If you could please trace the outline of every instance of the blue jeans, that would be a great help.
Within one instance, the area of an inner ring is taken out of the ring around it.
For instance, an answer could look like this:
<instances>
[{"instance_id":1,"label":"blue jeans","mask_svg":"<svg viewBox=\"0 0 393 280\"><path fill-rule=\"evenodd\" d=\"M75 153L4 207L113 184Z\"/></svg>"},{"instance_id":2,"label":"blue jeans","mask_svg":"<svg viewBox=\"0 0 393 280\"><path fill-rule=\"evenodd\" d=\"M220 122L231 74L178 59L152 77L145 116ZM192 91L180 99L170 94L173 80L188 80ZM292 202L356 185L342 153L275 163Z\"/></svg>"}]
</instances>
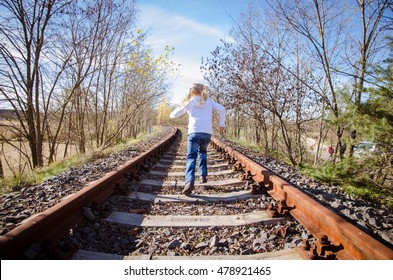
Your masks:
<instances>
[{"instance_id":1,"label":"blue jeans","mask_svg":"<svg viewBox=\"0 0 393 280\"><path fill-rule=\"evenodd\" d=\"M188 135L188 141L186 161L186 165L185 182L188 183L194 183L195 179L195 173L196 161L198 155L199 157L199 176L207 176L207 147L210 142L211 135L206 133L192 133Z\"/></svg>"}]
</instances>

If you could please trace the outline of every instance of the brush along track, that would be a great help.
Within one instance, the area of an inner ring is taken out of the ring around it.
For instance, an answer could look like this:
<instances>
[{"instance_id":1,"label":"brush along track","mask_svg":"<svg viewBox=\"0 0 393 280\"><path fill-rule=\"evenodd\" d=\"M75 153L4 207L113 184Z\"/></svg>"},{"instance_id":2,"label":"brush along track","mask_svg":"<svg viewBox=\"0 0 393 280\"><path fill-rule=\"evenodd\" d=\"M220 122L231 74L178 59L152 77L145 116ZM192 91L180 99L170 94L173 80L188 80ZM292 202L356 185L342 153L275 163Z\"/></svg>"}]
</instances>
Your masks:
<instances>
[{"instance_id":1,"label":"brush along track","mask_svg":"<svg viewBox=\"0 0 393 280\"><path fill-rule=\"evenodd\" d=\"M189 197L179 195L184 185L184 173L185 139L176 142L162 155L164 149L157 143L156 152L146 152L149 159L142 155L129 164L106 176L79 193L8 233L0 239L2 258L20 258L22 254L31 258L41 258L43 249L50 252L50 258L65 257L63 253L74 246L79 249L72 259L111 259L210 258L297 259L301 258L392 259L392 251L359 230L355 233L371 245L366 246L357 240L351 242L354 230L348 222L339 220L317 203L292 190L289 183L283 183L271 172L252 162L215 138L212 142L214 147L223 153L209 150L209 183L197 184L193 195ZM340 231L325 229L331 221L333 227L340 225L344 239L340 240ZM58 237L73 227L71 233L58 244ZM288 214L303 222L308 231ZM85 219L81 223L82 212Z\"/></svg>"}]
</instances>

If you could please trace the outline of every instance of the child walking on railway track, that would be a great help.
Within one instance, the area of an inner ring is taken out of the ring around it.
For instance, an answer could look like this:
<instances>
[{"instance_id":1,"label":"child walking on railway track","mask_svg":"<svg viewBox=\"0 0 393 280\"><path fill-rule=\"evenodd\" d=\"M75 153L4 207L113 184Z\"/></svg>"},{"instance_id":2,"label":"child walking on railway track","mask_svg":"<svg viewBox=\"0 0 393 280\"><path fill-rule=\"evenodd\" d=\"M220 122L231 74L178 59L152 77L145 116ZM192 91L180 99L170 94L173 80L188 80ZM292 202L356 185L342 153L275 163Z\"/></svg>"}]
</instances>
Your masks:
<instances>
[{"instance_id":1,"label":"child walking on railway track","mask_svg":"<svg viewBox=\"0 0 393 280\"><path fill-rule=\"evenodd\" d=\"M224 106L210 99L208 95L208 87L202 84L194 83L190 89L188 94L183 101L182 106L170 113L170 118L176 118L186 113L189 115L188 128L188 138L186 162L185 182L185 186L182 193L189 196L194 188L196 161L198 155L199 157L199 167L200 183L207 183L207 147L210 142L212 131L212 119L213 111L219 111L219 131L221 135L225 129L225 117L226 112Z\"/></svg>"}]
</instances>

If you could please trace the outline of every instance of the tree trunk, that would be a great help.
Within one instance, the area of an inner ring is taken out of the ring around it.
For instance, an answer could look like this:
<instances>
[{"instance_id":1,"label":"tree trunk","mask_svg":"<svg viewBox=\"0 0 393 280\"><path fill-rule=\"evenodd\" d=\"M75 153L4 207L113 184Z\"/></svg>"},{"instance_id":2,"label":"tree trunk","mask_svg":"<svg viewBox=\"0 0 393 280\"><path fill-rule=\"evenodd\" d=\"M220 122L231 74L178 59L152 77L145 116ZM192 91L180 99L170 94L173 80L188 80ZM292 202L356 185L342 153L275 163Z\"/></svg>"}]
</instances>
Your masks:
<instances>
[{"instance_id":1,"label":"tree trunk","mask_svg":"<svg viewBox=\"0 0 393 280\"><path fill-rule=\"evenodd\" d=\"M4 178L4 173L2 163L1 157L0 159L0 178Z\"/></svg>"}]
</instances>

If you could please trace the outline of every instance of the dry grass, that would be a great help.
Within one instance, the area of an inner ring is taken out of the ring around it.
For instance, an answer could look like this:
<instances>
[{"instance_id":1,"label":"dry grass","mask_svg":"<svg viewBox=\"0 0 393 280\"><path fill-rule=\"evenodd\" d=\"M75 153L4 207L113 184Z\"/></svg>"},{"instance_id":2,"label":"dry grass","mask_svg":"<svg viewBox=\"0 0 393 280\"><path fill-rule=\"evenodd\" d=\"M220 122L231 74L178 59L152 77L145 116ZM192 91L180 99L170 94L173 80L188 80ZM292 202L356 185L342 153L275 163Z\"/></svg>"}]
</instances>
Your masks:
<instances>
[{"instance_id":1,"label":"dry grass","mask_svg":"<svg viewBox=\"0 0 393 280\"><path fill-rule=\"evenodd\" d=\"M3 143L0 152L0 159L2 162L4 176L13 176L17 173L22 173L26 172L30 170L29 163L26 158L22 156L18 150L12 145L14 145L23 150L27 154L31 153L29 151L28 143L26 142L12 141L11 144ZM59 144L55 157L55 161L64 159L65 144ZM77 154L77 150L75 145L69 145L67 150L67 158L73 156ZM44 144L43 155L44 153L44 165L48 164L49 146L48 144Z\"/></svg>"},{"instance_id":2,"label":"dry grass","mask_svg":"<svg viewBox=\"0 0 393 280\"><path fill-rule=\"evenodd\" d=\"M126 142L124 142L104 150L99 151L98 153L90 149L90 151L83 155L75 153L77 152L74 146L72 153L65 159L58 160L50 165L30 171L27 167L25 172L10 172L11 176L6 177L0 181L0 193L5 193L11 191L15 188L28 185L39 183L43 181L49 177L54 176L72 167L77 167L97 158L97 156L102 157L108 156L113 153L123 150L131 146L152 136L151 134L146 133L142 133L135 139L130 139ZM162 127L153 127L153 135L161 131ZM64 144L58 152L59 157L62 158L62 154L64 151ZM17 155L19 154L14 151L9 151L9 157ZM49 151L46 147L45 152ZM1 157L2 161L6 158ZM17 161L13 161L18 165Z\"/></svg>"}]
</instances>

